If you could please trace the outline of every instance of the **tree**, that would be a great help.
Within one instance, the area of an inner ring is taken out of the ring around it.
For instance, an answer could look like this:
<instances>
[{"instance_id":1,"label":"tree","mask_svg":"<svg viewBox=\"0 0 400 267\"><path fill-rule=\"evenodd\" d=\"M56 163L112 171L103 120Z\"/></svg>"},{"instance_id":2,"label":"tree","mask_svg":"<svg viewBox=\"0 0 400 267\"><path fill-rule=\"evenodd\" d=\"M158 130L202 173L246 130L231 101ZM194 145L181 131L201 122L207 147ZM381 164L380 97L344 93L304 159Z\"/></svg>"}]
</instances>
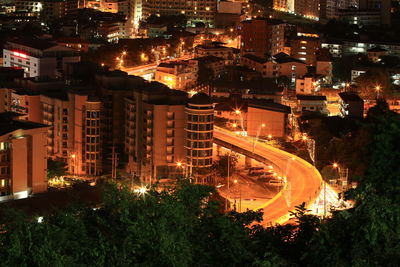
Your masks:
<instances>
[{"instance_id":1,"label":"tree","mask_svg":"<svg viewBox=\"0 0 400 267\"><path fill-rule=\"evenodd\" d=\"M219 159L213 163L213 169L216 171L219 176L223 177L227 177L228 175L228 164L229 166L229 175L232 175L236 168L236 167L238 160L238 156L235 154L230 153L226 153L226 154L219 156Z\"/></svg>"},{"instance_id":2,"label":"tree","mask_svg":"<svg viewBox=\"0 0 400 267\"><path fill-rule=\"evenodd\" d=\"M40 222L26 215L13 213L0 219L1 230L0 241L0 259L3 266L174 266L241 266L250 264L253 260L252 244L248 235L249 229L245 226L250 224L252 219L261 218L259 213L249 212L248 216L235 214L226 214L219 212L219 204L211 199L214 191L211 187L182 183L175 188L162 191L151 190L142 195L137 195L124 188L111 184L104 184L104 200L97 208L77 206L53 212L44 216Z\"/></svg>"},{"instance_id":3,"label":"tree","mask_svg":"<svg viewBox=\"0 0 400 267\"><path fill-rule=\"evenodd\" d=\"M370 70L356 78L355 81L359 89L359 93L362 98L366 98L371 99L377 98L378 94L382 96L388 93L392 88L392 83L390 75L387 71L380 69L373 69L375 70ZM378 93L376 87L379 86Z\"/></svg>"},{"instance_id":4,"label":"tree","mask_svg":"<svg viewBox=\"0 0 400 267\"><path fill-rule=\"evenodd\" d=\"M59 158L54 159L50 158L48 158L47 163L47 177L50 179L57 176L58 177L63 176L66 174L67 168L67 163L61 159Z\"/></svg>"},{"instance_id":5,"label":"tree","mask_svg":"<svg viewBox=\"0 0 400 267\"><path fill-rule=\"evenodd\" d=\"M336 212L332 219L328 220L315 235L311 241L310 248L303 257L308 265L331 266L397 266L400 259L400 198L399 194L400 188L400 169L398 162L400 155L397 138L400 134L400 115L390 112L385 112L380 115L375 115L367 120L372 134L372 141L369 147L369 165L366 173L357 189L347 192L346 197L354 200L356 204L354 208L350 210Z\"/></svg>"}]
</instances>

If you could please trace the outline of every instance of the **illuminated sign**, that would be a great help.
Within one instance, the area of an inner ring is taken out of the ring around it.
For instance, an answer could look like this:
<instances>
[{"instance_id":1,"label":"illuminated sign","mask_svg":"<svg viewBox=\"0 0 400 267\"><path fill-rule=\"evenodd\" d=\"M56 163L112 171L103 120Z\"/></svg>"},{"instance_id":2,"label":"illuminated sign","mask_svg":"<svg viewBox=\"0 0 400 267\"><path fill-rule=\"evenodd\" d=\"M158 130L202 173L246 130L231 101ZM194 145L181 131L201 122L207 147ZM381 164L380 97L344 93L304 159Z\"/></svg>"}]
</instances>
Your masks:
<instances>
[{"instance_id":1,"label":"illuminated sign","mask_svg":"<svg viewBox=\"0 0 400 267\"><path fill-rule=\"evenodd\" d=\"M13 56L15 56L21 58L26 59L28 58L27 54L16 51L14 51L12 52Z\"/></svg>"}]
</instances>

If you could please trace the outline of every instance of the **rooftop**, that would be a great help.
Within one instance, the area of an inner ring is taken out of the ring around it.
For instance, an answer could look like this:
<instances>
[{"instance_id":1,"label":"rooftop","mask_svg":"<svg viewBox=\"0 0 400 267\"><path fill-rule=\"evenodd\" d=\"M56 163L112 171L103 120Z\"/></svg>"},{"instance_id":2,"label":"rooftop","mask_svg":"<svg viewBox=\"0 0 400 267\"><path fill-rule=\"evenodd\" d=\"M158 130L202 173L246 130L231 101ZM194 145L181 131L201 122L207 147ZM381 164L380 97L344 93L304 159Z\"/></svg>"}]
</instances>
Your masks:
<instances>
[{"instance_id":1,"label":"rooftop","mask_svg":"<svg viewBox=\"0 0 400 267\"><path fill-rule=\"evenodd\" d=\"M57 46L57 44L49 41L32 37L19 37L21 38L17 38L9 40L9 43L12 43L28 47L33 48L40 50L45 50L52 47Z\"/></svg>"},{"instance_id":2,"label":"rooftop","mask_svg":"<svg viewBox=\"0 0 400 267\"><path fill-rule=\"evenodd\" d=\"M207 94L203 93L198 93L194 95L189 99L189 103L193 104L204 105L211 104L211 99Z\"/></svg>"},{"instance_id":3,"label":"rooftop","mask_svg":"<svg viewBox=\"0 0 400 267\"><path fill-rule=\"evenodd\" d=\"M19 117L23 116L23 114L21 114L13 112L2 112L4 113L0 113L0 136L10 133L17 130L29 130L31 129L47 127L47 125L37 123L24 120L19 120Z\"/></svg>"},{"instance_id":4,"label":"rooftop","mask_svg":"<svg viewBox=\"0 0 400 267\"><path fill-rule=\"evenodd\" d=\"M363 102L363 101L357 94L353 93L342 92L340 93L339 94L340 98L344 101L352 101Z\"/></svg>"},{"instance_id":5,"label":"rooftop","mask_svg":"<svg viewBox=\"0 0 400 267\"><path fill-rule=\"evenodd\" d=\"M287 114L291 113L291 108L288 106L277 103L272 102L267 100L249 100L248 106L250 107L262 109L272 111L284 113L288 113Z\"/></svg>"},{"instance_id":6,"label":"rooftop","mask_svg":"<svg viewBox=\"0 0 400 267\"><path fill-rule=\"evenodd\" d=\"M252 54L247 54L243 56L243 57L256 62L262 64L266 63L267 62L269 61L265 58L262 58L254 55Z\"/></svg>"},{"instance_id":7,"label":"rooftop","mask_svg":"<svg viewBox=\"0 0 400 267\"><path fill-rule=\"evenodd\" d=\"M213 56L206 56L202 57L197 57L190 60L193 60L198 61L200 63L209 63L221 61L225 61L224 59L219 57Z\"/></svg>"},{"instance_id":8,"label":"rooftop","mask_svg":"<svg viewBox=\"0 0 400 267\"><path fill-rule=\"evenodd\" d=\"M281 52L277 54L273 56L273 57L277 63L286 63L295 62L303 64L307 64L304 61L291 57L288 55L282 52Z\"/></svg>"},{"instance_id":9,"label":"rooftop","mask_svg":"<svg viewBox=\"0 0 400 267\"><path fill-rule=\"evenodd\" d=\"M297 99L300 100L304 100L321 101L325 101L327 100L326 96L314 95L296 95Z\"/></svg>"}]
</instances>

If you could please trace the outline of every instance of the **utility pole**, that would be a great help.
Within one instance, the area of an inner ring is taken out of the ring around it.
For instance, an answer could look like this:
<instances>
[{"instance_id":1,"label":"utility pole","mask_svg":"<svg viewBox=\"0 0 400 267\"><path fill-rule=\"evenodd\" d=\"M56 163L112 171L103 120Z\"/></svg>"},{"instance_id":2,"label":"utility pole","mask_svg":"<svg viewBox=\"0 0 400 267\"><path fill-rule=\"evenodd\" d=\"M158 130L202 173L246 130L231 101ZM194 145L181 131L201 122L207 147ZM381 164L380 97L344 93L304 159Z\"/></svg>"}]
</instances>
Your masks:
<instances>
[{"instance_id":1,"label":"utility pole","mask_svg":"<svg viewBox=\"0 0 400 267\"><path fill-rule=\"evenodd\" d=\"M230 174L230 163L231 149L229 155L228 153L227 162L227 195L225 199L225 210L229 209L228 208L228 195L230 192L230 180L229 182Z\"/></svg>"},{"instance_id":2,"label":"utility pole","mask_svg":"<svg viewBox=\"0 0 400 267\"><path fill-rule=\"evenodd\" d=\"M111 175L112 179L116 179L117 173L118 157L118 153L115 152L115 145L113 145L112 148L112 160L111 158L112 164L112 173Z\"/></svg>"}]
</instances>

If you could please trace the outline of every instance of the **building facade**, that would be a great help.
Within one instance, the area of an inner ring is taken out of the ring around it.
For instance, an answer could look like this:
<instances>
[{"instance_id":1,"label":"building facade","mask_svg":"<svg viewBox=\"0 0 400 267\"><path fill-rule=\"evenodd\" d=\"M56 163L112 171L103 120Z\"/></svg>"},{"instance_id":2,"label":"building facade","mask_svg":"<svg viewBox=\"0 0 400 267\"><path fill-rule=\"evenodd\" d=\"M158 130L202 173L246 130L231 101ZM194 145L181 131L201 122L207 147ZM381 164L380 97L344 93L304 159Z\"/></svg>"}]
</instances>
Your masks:
<instances>
[{"instance_id":1,"label":"building facade","mask_svg":"<svg viewBox=\"0 0 400 267\"><path fill-rule=\"evenodd\" d=\"M4 47L3 52L3 66L10 67L20 67L24 69L25 77L47 76L52 77L57 77L62 75L66 69L66 65L69 63L80 62L80 57L74 49L52 43L38 39L16 39L18 40L8 41Z\"/></svg>"},{"instance_id":2,"label":"building facade","mask_svg":"<svg viewBox=\"0 0 400 267\"><path fill-rule=\"evenodd\" d=\"M187 20L188 25L194 26L198 22L202 22L209 26L214 27L214 17L217 10L217 0L202 0L196 1L174 0L161 1L153 0L142 0L142 13L144 19L152 15L184 15L187 17L188 21Z\"/></svg>"},{"instance_id":3,"label":"building facade","mask_svg":"<svg viewBox=\"0 0 400 267\"><path fill-rule=\"evenodd\" d=\"M46 125L31 122L21 118L19 114L11 112L0 113L0 200L24 198L32 194L41 193L47 191L47 164L46 141Z\"/></svg>"},{"instance_id":4,"label":"building facade","mask_svg":"<svg viewBox=\"0 0 400 267\"><path fill-rule=\"evenodd\" d=\"M209 96L203 93L197 93L188 102L185 108L186 118L186 142L185 146L186 150L186 162L190 175L197 172L201 172L209 169L212 165L213 137L214 113L213 105Z\"/></svg>"},{"instance_id":5,"label":"building facade","mask_svg":"<svg viewBox=\"0 0 400 267\"><path fill-rule=\"evenodd\" d=\"M283 21L275 19L258 18L250 20L246 20L241 23L241 54L253 54L259 57L265 57L266 54L270 55L274 55L283 51L285 43L285 25L286 25Z\"/></svg>"},{"instance_id":6,"label":"building facade","mask_svg":"<svg viewBox=\"0 0 400 267\"><path fill-rule=\"evenodd\" d=\"M185 162L185 113L186 93L181 91L173 90L163 86L158 83L151 83L135 91L131 97L126 98L125 143L125 152L128 157L127 171L139 177L143 181L150 182L154 182L156 178L168 178L182 171L177 168L177 162Z\"/></svg>"}]
</instances>

